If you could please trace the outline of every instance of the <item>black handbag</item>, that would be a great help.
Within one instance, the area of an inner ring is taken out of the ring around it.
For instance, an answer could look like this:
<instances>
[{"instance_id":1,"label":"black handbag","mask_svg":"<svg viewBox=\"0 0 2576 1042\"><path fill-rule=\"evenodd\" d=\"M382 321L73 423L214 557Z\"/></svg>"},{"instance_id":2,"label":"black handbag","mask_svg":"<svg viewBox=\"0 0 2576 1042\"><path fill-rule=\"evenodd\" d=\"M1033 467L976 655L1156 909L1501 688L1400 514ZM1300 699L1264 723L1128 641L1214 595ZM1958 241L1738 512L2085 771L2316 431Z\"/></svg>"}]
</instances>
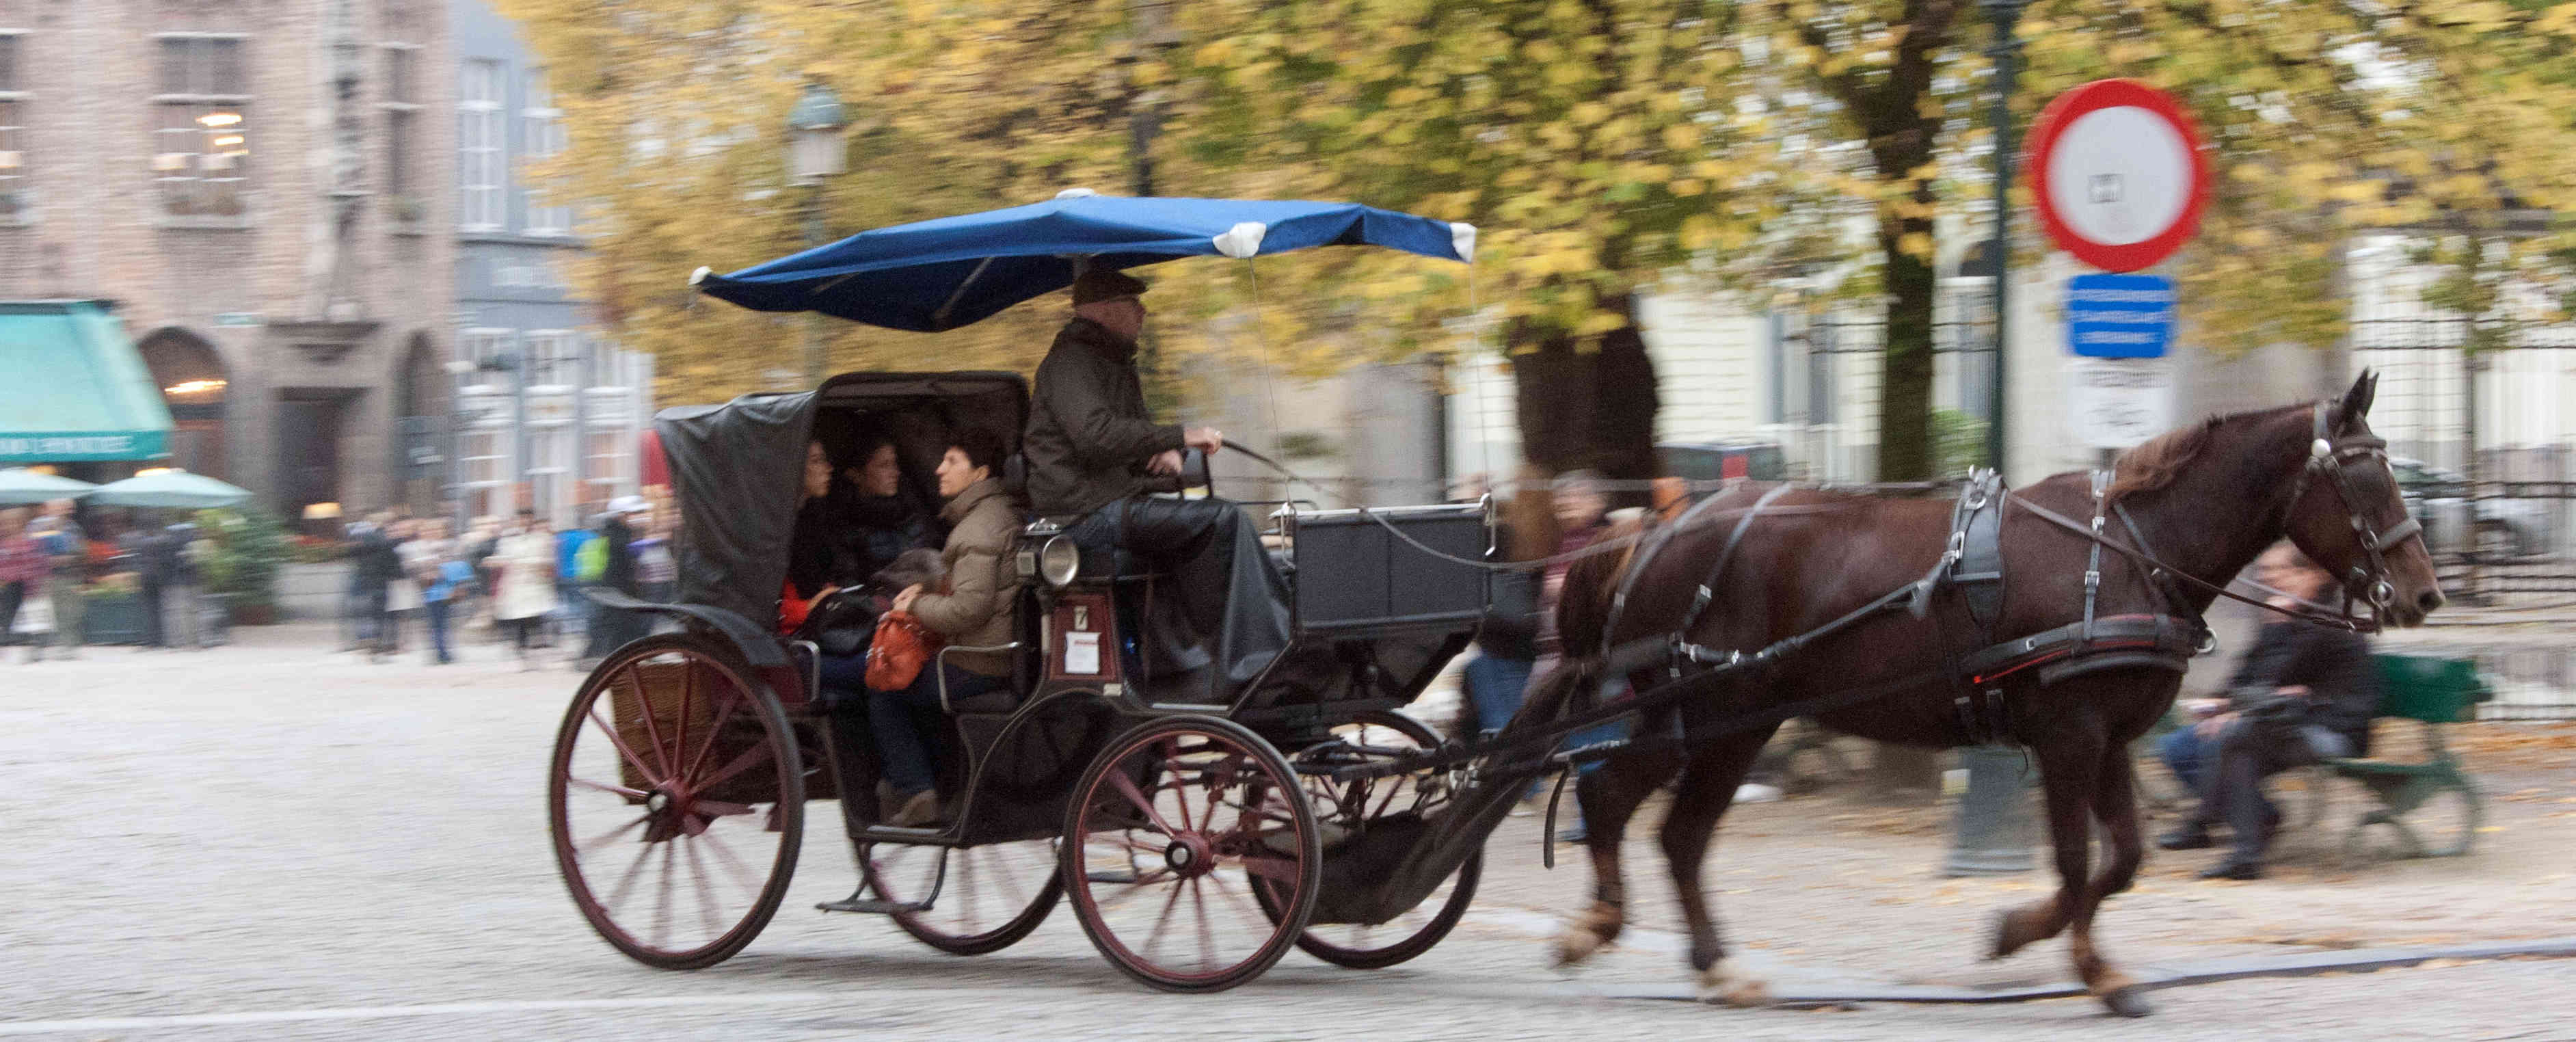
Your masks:
<instances>
[{"instance_id":1,"label":"black handbag","mask_svg":"<svg viewBox=\"0 0 2576 1042\"><path fill-rule=\"evenodd\" d=\"M824 655L851 656L864 652L889 601L882 593L871 589L843 588L812 607L804 621L791 636L795 639L812 641Z\"/></svg>"}]
</instances>

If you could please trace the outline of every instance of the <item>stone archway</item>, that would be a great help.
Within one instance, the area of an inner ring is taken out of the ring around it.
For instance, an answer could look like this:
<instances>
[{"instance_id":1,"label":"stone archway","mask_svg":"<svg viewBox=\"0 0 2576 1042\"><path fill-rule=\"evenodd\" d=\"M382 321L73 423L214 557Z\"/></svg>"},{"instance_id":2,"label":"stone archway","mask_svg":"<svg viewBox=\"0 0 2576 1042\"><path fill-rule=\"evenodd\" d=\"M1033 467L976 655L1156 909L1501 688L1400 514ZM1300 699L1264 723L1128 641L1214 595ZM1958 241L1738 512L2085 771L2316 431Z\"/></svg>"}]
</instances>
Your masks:
<instances>
[{"instance_id":1,"label":"stone archway","mask_svg":"<svg viewBox=\"0 0 2576 1042\"><path fill-rule=\"evenodd\" d=\"M229 371L214 345L196 334L179 327L164 327L144 337L136 347L162 394L173 419L168 465L219 478L230 479L228 423L230 387Z\"/></svg>"}]
</instances>

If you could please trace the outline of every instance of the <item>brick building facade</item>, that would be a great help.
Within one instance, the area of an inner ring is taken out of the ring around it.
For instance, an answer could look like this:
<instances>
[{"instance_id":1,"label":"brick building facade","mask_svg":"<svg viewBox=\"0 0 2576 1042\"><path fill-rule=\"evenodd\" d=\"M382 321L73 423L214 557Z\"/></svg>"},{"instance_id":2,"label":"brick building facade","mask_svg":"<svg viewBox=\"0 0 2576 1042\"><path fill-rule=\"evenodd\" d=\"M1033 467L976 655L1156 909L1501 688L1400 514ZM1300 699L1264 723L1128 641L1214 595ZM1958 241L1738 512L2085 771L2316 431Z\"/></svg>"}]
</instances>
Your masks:
<instances>
[{"instance_id":1,"label":"brick building facade","mask_svg":"<svg viewBox=\"0 0 2576 1042\"><path fill-rule=\"evenodd\" d=\"M113 302L173 407L172 464L223 477L257 492L262 503L292 519L309 503L338 503L348 512L403 503L421 514L436 510L446 478L437 443L402 431L435 431L448 415L455 250L455 86L446 5L438 0L0 0L0 298L103 298Z\"/></svg>"}]
</instances>

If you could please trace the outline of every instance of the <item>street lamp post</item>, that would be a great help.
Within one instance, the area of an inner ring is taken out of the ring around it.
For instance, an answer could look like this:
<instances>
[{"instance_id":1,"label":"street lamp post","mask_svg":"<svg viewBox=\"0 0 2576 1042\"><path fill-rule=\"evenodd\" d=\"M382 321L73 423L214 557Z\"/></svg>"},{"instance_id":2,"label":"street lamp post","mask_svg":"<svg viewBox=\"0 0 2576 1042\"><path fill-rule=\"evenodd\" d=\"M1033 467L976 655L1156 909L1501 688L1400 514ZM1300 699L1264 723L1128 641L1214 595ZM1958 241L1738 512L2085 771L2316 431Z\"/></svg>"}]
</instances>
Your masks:
<instances>
[{"instance_id":1,"label":"street lamp post","mask_svg":"<svg viewBox=\"0 0 2576 1042\"><path fill-rule=\"evenodd\" d=\"M2022 752L2005 744L1970 746L1959 754L1967 775L1944 873L1952 876L2006 874L2032 868L2033 824ZM2027 0L1978 0L1994 26L1994 39L1987 52L1994 62L1996 79L1991 119L1995 151L1993 267L1994 350L1986 449L1987 463L2001 473L2006 459L2010 183L2012 179L2012 125L2009 104L2014 89L2020 45L2014 28Z\"/></svg>"},{"instance_id":2,"label":"street lamp post","mask_svg":"<svg viewBox=\"0 0 2576 1042\"><path fill-rule=\"evenodd\" d=\"M842 102L830 88L819 81L808 81L788 118L789 144L788 169L791 181L806 188L803 227L806 249L824 245L826 232L823 208L824 180L846 172L846 120ZM803 355L806 387L819 387L825 375L824 331L820 314L808 314Z\"/></svg>"},{"instance_id":3,"label":"street lamp post","mask_svg":"<svg viewBox=\"0 0 2576 1042\"><path fill-rule=\"evenodd\" d=\"M1987 51L1994 64L1995 81L1991 115L1995 173L1993 182L1995 279L1993 287L1994 345L1986 452L1988 464L2000 473L2006 462L2009 305L2010 189L2013 173L2013 127L2009 105L2018 71L2020 45L2015 28L2027 0L1979 0L1979 5L1994 25L1994 38Z\"/></svg>"}]
</instances>

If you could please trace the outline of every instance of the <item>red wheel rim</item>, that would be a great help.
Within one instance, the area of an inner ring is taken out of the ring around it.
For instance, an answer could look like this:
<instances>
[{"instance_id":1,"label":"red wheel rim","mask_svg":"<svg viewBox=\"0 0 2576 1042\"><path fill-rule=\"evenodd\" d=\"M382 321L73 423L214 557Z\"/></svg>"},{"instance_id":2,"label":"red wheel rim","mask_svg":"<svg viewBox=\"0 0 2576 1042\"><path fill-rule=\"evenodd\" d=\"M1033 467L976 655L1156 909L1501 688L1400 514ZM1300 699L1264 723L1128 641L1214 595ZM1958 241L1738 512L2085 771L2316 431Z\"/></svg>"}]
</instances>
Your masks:
<instances>
[{"instance_id":1,"label":"red wheel rim","mask_svg":"<svg viewBox=\"0 0 2576 1042\"><path fill-rule=\"evenodd\" d=\"M897 902L917 901L938 887L931 909L893 915L900 929L933 947L956 954L986 954L1014 943L1043 921L1060 897L1059 854L1052 841L1037 840L988 844L964 849L875 843L864 852L868 886L880 899Z\"/></svg>"},{"instance_id":2,"label":"red wheel rim","mask_svg":"<svg viewBox=\"0 0 2576 1042\"><path fill-rule=\"evenodd\" d=\"M1121 967L1156 985L1182 990L1210 990L1239 983L1269 968L1293 941L1302 923L1275 922L1250 891L1255 878L1310 900L1317 868L1309 859L1314 839L1294 780L1257 739L1212 727L1150 727L1105 756L1076 797L1075 828L1067 840L1065 878L1096 944Z\"/></svg>"},{"instance_id":3,"label":"red wheel rim","mask_svg":"<svg viewBox=\"0 0 2576 1042\"><path fill-rule=\"evenodd\" d=\"M740 950L766 923L784 894L801 838L802 790L793 739L782 716L734 670L683 639L659 638L617 653L587 680L563 722L550 767L550 820L558 863L576 905L605 940L640 961L672 969L711 965ZM668 713L641 711L650 704Z\"/></svg>"}]
</instances>

